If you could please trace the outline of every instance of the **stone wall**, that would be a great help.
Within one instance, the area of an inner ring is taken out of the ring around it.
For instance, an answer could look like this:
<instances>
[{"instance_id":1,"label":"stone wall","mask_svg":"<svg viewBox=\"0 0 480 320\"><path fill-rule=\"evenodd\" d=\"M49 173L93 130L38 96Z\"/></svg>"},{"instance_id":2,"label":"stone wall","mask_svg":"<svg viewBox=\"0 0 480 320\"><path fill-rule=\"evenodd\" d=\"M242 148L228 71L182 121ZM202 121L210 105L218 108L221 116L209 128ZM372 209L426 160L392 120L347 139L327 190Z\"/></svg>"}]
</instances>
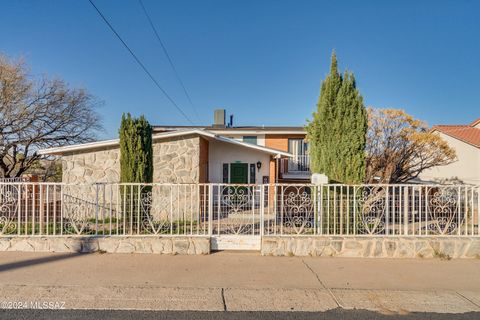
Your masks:
<instances>
[{"instance_id":1,"label":"stone wall","mask_svg":"<svg viewBox=\"0 0 480 320\"><path fill-rule=\"evenodd\" d=\"M0 251L48 252L77 252L88 253L95 252L118 253L143 253L166 254L210 254L210 241L209 237L137 237L68 237L62 236L54 237L50 236L48 237L0 237Z\"/></svg>"},{"instance_id":2,"label":"stone wall","mask_svg":"<svg viewBox=\"0 0 480 320\"><path fill-rule=\"evenodd\" d=\"M167 139L157 140L153 142L153 183L199 183L199 178L200 136L191 135L189 136L175 137ZM65 183L85 184L101 182L114 183L118 183L120 178L120 154L118 146L94 149L87 152L84 151L68 153L62 156L62 168L63 172L62 181Z\"/></svg>"},{"instance_id":3,"label":"stone wall","mask_svg":"<svg viewBox=\"0 0 480 320\"><path fill-rule=\"evenodd\" d=\"M298 237L283 237L267 236L262 239L262 255L287 256L316 256L339 257L396 258L432 258L436 257L444 259L455 258L480 258L480 237L342 237L338 236Z\"/></svg>"},{"instance_id":4,"label":"stone wall","mask_svg":"<svg viewBox=\"0 0 480 320\"><path fill-rule=\"evenodd\" d=\"M85 205L87 209L84 215L91 218L95 212L95 204L97 200L106 208L113 208L122 207L119 196L121 192L118 186L93 186L92 183L118 183L120 179L120 154L118 146L94 149L87 152L72 152L62 156L63 182L69 184L63 189L66 200L73 203L68 207L76 208L79 203ZM200 137L193 135L156 140L153 143L153 183L191 184L199 182L200 174ZM197 187L183 185L174 187L156 185L152 188L151 215L156 220L197 220L199 212L198 207L199 191Z\"/></svg>"},{"instance_id":5,"label":"stone wall","mask_svg":"<svg viewBox=\"0 0 480 320\"><path fill-rule=\"evenodd\" d=\"M118 147L111 147L107 148L97 149L87 152L74 152L66 154L62 156L62 182L69 184L88 184L98 182L111 182L109 183L119 182L120 174L120 155Z\"/></svg>"},{"instance_id":6,"label":"stone wall","mask_svg":"<svg viewBox=\"0 0 480 320\"><path fill-rule=\"evenodd\" d=\"M175 137L154 142L153 147L153 161L154 167L153 182L158 183L199 183L199 167L200 145L200 137L193 135L187 136Z\"/></svg>"}]
</instances>

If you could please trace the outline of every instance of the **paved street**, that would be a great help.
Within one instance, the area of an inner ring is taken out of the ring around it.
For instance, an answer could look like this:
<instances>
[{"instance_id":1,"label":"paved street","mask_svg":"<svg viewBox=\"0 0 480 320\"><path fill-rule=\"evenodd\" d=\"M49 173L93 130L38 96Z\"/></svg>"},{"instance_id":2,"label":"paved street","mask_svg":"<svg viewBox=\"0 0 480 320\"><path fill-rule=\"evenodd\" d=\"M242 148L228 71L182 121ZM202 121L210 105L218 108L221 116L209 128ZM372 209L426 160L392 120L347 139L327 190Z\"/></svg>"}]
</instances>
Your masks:
<instances>
[{"instance_id":1,"label":"paved street","mask_svg":"<svg viewBox=\"0 0 480 320\"><path fill-rule=\"evenodd\" d=\"M246 319L254 317L284 319L312 318L319 319L360 319L364 318L393 319L398 316L414 319L429 317L444 319L468 319L479 317L480 307L480 260L398 259L359 259L337 258L263 257L255 253L241 253L221 252L206 256L181 256L126 254L67 254L3 252L0 256L0 298L3 308L25 307L36 308L52 306L78 310L1 310L1 317L37 317L65 319L72 311L77 319L88 318L89 313L83 309L96 309L100 318L117 317L110 310L123 310L120 319L141 319L149 316L148 310L164 311L154 314L156 319L189 318L190 313L174 313L166 311L204 311L208 313L196 313L195 318L213 319L217 318ZM235 313L235 311L266 311L271 313ZM144 311L132 314L131 309Z\"/></svg>"},{"instance_id":2,"label":"paved street","mask_svg":"<svg viewBox=\"0 0 480 320\"><path fill-rule=\"evenodd\" d=\"M361 310L349 310L335 309L323 312L215 312L193 311L121 311L117 310L113 311L101 310L65 310L53 311L23 310L14 312L10 311L0 311L0 319L25 320L29 319L44 320L83 319L128 320L158 319L171 320L182 320L186 319L207 320L218 320L222 319L233 320L297 320L301 319L310 320L414 320L426 320L430 319L441 320L468 320L480 318L480 313L448 314L426 313L393 314L387 315L376 312Z\"/></svg>"}]
</instances>

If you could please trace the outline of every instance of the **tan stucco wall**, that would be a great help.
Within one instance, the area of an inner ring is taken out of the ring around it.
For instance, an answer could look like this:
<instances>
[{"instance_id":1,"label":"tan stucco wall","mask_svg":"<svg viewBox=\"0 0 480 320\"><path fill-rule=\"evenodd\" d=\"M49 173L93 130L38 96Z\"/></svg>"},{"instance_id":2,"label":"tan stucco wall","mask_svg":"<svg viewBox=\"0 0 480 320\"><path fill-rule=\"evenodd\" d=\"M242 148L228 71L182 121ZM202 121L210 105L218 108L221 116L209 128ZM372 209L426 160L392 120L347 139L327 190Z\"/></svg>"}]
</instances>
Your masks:
<instances>
[{"instance_id":1,"label":"tan stucco wall","mask_svg":"<svg viewBox=\"0 0 480 320\"><path fill-rule=\"evenodd\" d=\"M480 185L480 148L475 147L459 140L442 133L438 133L449 145L452 148L456 151L457 159L456 161L448 165L442 166L438 166L423 172L420 176L421 180L432 181L438 181L448 179L458 179L465 183Z\"/></svg>"}]
</instances>

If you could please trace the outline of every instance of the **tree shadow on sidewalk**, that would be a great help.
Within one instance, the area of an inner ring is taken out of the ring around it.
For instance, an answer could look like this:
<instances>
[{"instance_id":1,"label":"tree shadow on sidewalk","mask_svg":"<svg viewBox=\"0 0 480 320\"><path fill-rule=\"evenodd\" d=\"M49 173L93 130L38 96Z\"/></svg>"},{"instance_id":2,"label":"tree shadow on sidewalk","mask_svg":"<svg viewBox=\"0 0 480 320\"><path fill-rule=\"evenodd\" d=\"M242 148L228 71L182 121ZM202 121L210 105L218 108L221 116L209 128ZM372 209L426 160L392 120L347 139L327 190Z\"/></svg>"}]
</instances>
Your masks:
<instances>
[{"instance_id":1,"label":"tree shadow on sidewalk","mask_svg":"<svg viewBox=\"0 0 480 320\"><path fill-rule=\"evenodd\" d=\"M74 258L82 256L89 254L90 253L68 253L66 254L57 254L50 256L28 259L4 264L0 264L0 272L27 267L35 265L53 262L66 259Z\"/></svg>"}]
</instances>

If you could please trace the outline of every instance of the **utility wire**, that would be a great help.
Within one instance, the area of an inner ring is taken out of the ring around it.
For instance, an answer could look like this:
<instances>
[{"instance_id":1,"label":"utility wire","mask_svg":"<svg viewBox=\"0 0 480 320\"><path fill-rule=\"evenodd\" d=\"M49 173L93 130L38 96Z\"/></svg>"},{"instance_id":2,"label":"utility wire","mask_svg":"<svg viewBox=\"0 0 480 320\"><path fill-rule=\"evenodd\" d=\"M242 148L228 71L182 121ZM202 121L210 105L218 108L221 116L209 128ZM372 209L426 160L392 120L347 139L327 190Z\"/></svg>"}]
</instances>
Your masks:
<instances>
[{"instance_id":1,"label":"utility wire","mask_svg":"<svg viewBox=\"0 0 480 320\"><path fill-rule=\"evenodd\" d=\"M194 112L197 119L200 120L199 116L190 96L174 64L158 32L152 21L150 16L147 11L142 1L143 0L138 0L141 7L157 39L160 44L165 55L171 67L175 74L177 79L183 90L189 102L192 107Z\"/></svg>"},{"instance_id":2,"label":"utility wire","mask_svg":"<svg viewBox=\"0 0 480 320\"><path fill-rule=\"evenodd\" d=\"M122 43L142 69L149 77L165 96L182 115L189 122L193 125L194 124L191 120L185 113L177 104L160 85L158 82L149 71L141 61L130 48L127 44L113 27L102 13L94 3L92 0L88 0L110 29Z\"/></svg>"}]
</instances>

